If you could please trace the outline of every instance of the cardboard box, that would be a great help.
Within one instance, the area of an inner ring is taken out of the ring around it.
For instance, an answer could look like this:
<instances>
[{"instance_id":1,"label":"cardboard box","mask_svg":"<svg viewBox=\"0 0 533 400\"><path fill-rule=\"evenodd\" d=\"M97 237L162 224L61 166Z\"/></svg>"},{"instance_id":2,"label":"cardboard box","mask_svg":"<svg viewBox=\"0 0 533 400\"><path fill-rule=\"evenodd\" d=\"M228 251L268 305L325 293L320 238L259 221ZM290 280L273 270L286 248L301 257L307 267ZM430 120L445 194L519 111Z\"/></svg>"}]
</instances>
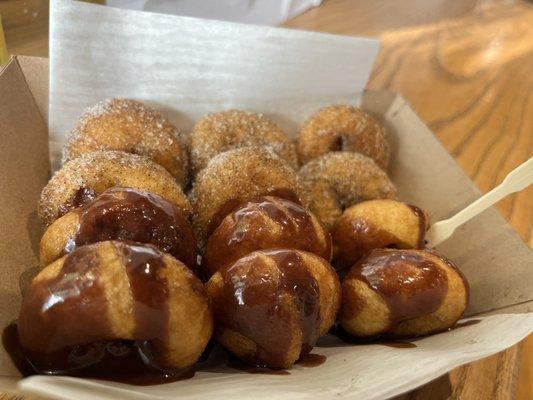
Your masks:
<instances>
[{"instance_id":1,"label":"cardboard box","mask_svg":"<svg viewBox=\"0 0 533 400\"><path fill-rule=\"evenodd\" d=\"M327 399L331 397L377 399L390 397L415 388L462 364L490 355L514 344L529 334L533 326L533 254L495 209L490 209L459 229L451 239L439 246L439 250L457 263L471 284L471 301L466 315L483 317L480 323L418 340L414 349L394 349L374 344L349 346L329 336L321 340L314 352L328 356L327 362L316 368L306 368L296 365L288 376L246 374L229 368L224 363L209 370L199 371L193 379L160 386L142 387L64 377L36 376L21 381L18 387L25 391L62 399L94 399L104 397L120 399L229 398ZM0 323L4 326L16 319L21 298L20 289L32 274L31 267L37 265L37 247L40 233L35 211L40 190L46 184L50 171L46 122L48 114L48 60L28 57L16 57L2 70L0 76L0 255L0 293L3 300L0 306ZM434 221L451 215L479 196L479 191L401 96L385 92L364 92L360 105L385 122L393 149L390 174L399 189L398 198L418 205L430 213ZM76 86L77 96L68 96L69 88L62 79L69 79L72 86L90 77L87 59L78 60L66 49L57 49L51 61L53 119L49 129L59 139L63 125L68 126L70 117L81 111L80 103L97 101L111 83L105 80L122 71L112 71L112 64L128 58L120 53L106 65L93 54L102 69L95 86L84 90ZM299 93L289 99L282 93L275 99L264 97L264 109L292 135L299 121L320 104L331 102L336 89L321 98L319 94L329 88L314 84L309 96ZM202 30L228 29L234 31L226 41L238 39L241 28L219 22L200 21L175 17L116 13L113 9L108 16L115 26L118 18L149 19L165 29L183 24L195 25L193 36ZM302 41L326 46L330 43L350 42L327 35L285 31L278 35ZM257 46L252 52L272 51L269 40L279 32L270 28L241 27L254 34ZM180 104L169 101L163 105L172 118L185 113L185 130L203 108L188 104L177 112L172 109ZM3 349L0 353L0 383L15 385L18 374ZM107 12L90 5L76 5L78 11L88 20L97 14L105 32ZM261 111L261 97L242 98L242 107ZM57 44L55 35L66 34L59 26L52 26L52 53ZM148 92L139 99L162 104L155 93ZM230 100L224 99L207 106L220 109L225 108ZM188 65L175 65L175 75L187 73ZM83 34L83 27L70 27L69 35ZM340 102L350 102L347 92L343 91L337 98ZM58 110L71 102L72 113L68 108L58 117ZM296 98L302 99L298 107L287 107ZM287 60L297 71L298 59ZM191 55L202 59L212 67L204 54ZM121 23L113 37L121 39ZM91 40L86 38L85 46L91 48ZM60 63L62 55L69 64ZM249 80L261 78L250 75Z\"/></svg>"}]
</instances>

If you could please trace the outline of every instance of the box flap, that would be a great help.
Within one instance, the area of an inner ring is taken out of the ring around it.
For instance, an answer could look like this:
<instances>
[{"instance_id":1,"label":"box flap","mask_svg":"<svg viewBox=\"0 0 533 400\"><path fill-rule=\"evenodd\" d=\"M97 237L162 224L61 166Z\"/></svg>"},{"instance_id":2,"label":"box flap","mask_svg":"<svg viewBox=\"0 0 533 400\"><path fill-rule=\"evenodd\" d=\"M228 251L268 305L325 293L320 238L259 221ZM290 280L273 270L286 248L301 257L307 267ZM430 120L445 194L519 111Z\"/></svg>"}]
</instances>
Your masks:
<instances>
[{"instance_id":1,"label":"box flap","mask_svg":"<svg viewBox=\"0 0 533 400\"><path fill-rule=\"evenodd\" d=\"M46 127L30 91L17 60L13 58L0 75L0 170L0 219L1 223L0 236L0 293L2 306L0 310L0 326L4 328L17 317L21 299L21 295L19 278L24 271L38 264L37 252L41 231L36 212L36 206L41 189L46 184L49 174L48 140ZM18 374L3 349L0 353L0 375Z\"/></svg>"},{"instance_id":2,"label":"box flap","mask_svg":"<svg viewBox=\"0 0 533 400\"><path fill-rule=\"evenodd\" d=\"M49 88L49 58L22 56L17 56L17 60L23 73L29 88L43 118L46 123L48 122Z\"/></svg>"}]
</instances>

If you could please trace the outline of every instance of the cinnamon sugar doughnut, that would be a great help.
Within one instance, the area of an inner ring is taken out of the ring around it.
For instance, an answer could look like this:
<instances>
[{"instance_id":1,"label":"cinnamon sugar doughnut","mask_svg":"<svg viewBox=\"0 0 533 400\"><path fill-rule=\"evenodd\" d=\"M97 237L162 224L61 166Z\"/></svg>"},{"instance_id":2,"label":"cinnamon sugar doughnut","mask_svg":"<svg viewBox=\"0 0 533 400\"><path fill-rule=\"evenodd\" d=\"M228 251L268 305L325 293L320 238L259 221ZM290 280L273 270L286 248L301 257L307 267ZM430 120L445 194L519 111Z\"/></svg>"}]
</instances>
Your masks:
<instances>
[{"instance_id":1,"label":"cinnamon sugar doughnut","mask_svg":"<svg viewBox=\"0 0 533 400\"><path fill-rule=\"evenodd\" d=\"M305 207L308 203L307 196L300 183L297 173L271 150L261 146L239 148L222 153L212 159L196 178L191 193L191 202L194 210L193 221L193 226L201 248L202 248L208 235L217 227L224 217L238 205L255 197L265 195L273 195L302 203Z\"/></svg>"},{"instance_id":2,"label":"cinnamon sugar doughnut","mask_svg":"<svg viewBox=\"0 0 533 400\"><path fill-rule=\"evenodd\" d=\"M116 186L140 189L157 194L173 204L187 216L191 214L191 206L182 190L170 173L147 157L116 151L99 151L83 155L66 163L50 180L41 193L38 209L39 216L44 225L48 226L56 219L73 209L86 204L108 188Z\"/></svg>"},{"instance_id":3,"label":"cinnamon sugar doughnut","mask_svg":"<svg viewBox=\"0 0 533 400\"><path fill-rule=\"evenodd\" d=\"M266 146L272 149L276 154L287 162L291 167L296 168L298 164L295 146L278 126L263 115L239 110L230 110L206 115L195 125L191 134L191 161L193 173L197 173L207 165L209 161L219 153L236 148L250 146Z\"/></svg>"},{"instance_id":4,"label":"cinnamon sugar doughnut","mask_svg":"<svg viewBox=\"0 0 533 400\"><path fill-rule=\"evenodd\" d=\"M387 141L384 127L372 117L357 107L342 105L336 105L323 108L319 110L308 119L301 128L297 141L297 150L301 162L305 163L330 151L349 151L361 153L373 159L381 168L386 169L388 165L390 156L390 149Z\"/></svg>"},{"instance_id":5,"label":"cinnamon sugar doughnut","mask_svg":"<svg viewBox=\"0 0 533 400\"><path fill-rule=\"evenodd\" d=\"M309 162L301 168L299 174L305 187L308 191L311 199L310 209L330 230L345 208L364 200L379 199L394 199L396 195L396 189L384 171L370 158L358 153L348 152L331 152Z\"/></svg>"},{"instance_id":6,"label":"cinnamon sugar doughnut","mask_svg":"<svg viewBox=\"0 0 533 400\"><path fill-rule=\"evenodd\" d=\"M188 159L186 147L181 136L175 127L164 116L154 109L134 100L126 99L107 99L85 110L72 131L69 135L63 151L63 163L82 155L99 150L118 150L150 157L169 171L183 187L188 182Z\"/></svg>"}]
</instances>

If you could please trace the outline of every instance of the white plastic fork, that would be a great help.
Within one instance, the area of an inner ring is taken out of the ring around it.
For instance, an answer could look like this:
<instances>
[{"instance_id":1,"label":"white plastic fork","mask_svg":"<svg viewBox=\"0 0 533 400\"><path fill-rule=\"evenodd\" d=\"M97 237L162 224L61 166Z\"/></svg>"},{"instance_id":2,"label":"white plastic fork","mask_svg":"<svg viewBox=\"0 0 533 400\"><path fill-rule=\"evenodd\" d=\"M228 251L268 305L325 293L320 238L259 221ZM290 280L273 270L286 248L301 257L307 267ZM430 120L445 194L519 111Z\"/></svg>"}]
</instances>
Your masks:
<instances>
[{"instance_id":1,"label":"white plastic fork","mask_svg":"<svg viewBox=\"0 0 533 400\"><path fill-rule=\"evenodd\" d=\"M441 243L450 237L458 227L482 212L503 198L512 193L520 191L524 189L533 183L533 157L532 157L512 171L505 178L502 183L448 219L432 224L426 235L428 246L433 247Z\"/></svg>"}]
</instances>

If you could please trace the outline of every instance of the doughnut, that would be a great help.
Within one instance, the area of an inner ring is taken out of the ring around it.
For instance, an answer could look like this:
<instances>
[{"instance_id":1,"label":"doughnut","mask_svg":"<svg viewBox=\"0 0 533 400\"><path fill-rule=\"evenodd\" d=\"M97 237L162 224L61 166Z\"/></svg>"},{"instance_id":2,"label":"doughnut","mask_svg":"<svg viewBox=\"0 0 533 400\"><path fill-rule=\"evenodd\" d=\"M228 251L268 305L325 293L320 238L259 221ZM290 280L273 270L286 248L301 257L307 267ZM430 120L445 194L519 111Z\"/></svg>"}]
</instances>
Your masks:
<instances>
[{"instance_id":1,"label":"doughnut","mask_svg":"<svg viewBox=\"0 0 533 400\"><path fill-rule=\"evenodd\" d=\"M174 256L192 270L196 271L197 246L191 225L183 213L172 204L158 195L137 189L115 187L106 190L90 203L71 211L54 221L45 232L40 243L40 262L43 267L81 246L107 240L122 240L152 244L160 250Z\"/></svg>"},{"instance_id":2,"label":"doughnut","mask_svg":"<svg viewBox=\"0 0 533 400\"><path fill-rule=\"evenodd\" d=\"M220 153L237 148L251 146L266 146L272 150L292 167L297 169L298 163L297 156L294 144L279 127L263 115L239 110L230 110L206 115L195 125L191 134L191 144L190 153L192 169L195 174L205 167L211 159Z\"/></svg>"},{"instance_id":3,"label":"doughnut","mask_svg":"<svg viewBox=\"0 0 533 400\"><path fill-rule=\"evenodd\" d=\"M149 157L169 171L183 188L187 184L188 178L188 157L185 144L179 132L164 116L154 109L134 100L124 99L107 99L85 110L73 129L68 136L63 152L63 163L82 155L100 150L117 150Z\"/></svg>"},{"instance_id":4,"label":"doughnut","mask_svg":"<svg viewBox=\"0 0 533 400\"><path fill-rule=\"evenodd\" d=\"M454 264L449 260L435 252L415 249L402 250L392 249L377 249L372 251L353 267L342 282L342 304L339 316L340 323L347 332L355 337L370 338L385 334L400 337L421 336L446 330L454 325L466 309L469 297L469 287L466 280Z\"/></svg>"},{"instance_id":5,"label":"doughnut","mask_svg":"<svg viewBox=\"0 0 533 400\"><path fill-rule=\"evenodd\" d=\"M250 146L227 151L218 155L209 162L208 166L201 171L196 178L190 196L193 209L193 227L201 248L204 248L206 238L219 225L223 218L237 206L255 197L265 195L274 195L298 202L306 206L308 202L296 172L290 167L270 149L264 147Z\"/></svg>"},{"instance_id":6,"label":"doughnut","mask_svg":"<svg viewBox=\"0 0 533 400\"><path fill-rule=\"evenodd\" d=\"M161 371L174 371L190 367L197 361L207 344L212 333L212 315L205 289L199 280L188 268L168 254L161 252L151 245L129 244L117 241L106 241L80 247L44 268L33 280L24 297L18 321L18 334L20 343L25 355L38 372L67 374L104 361L108 356L121 357L109 349L118 346L122 348L120 353L134 352L141 357L147 369Z\"/></svg>"},{"instance_id":7,"label":"doughnut","mask_svg":"<svg viewBox=\"0 0 533 400\"><path fill-rule=\"evenodd\" d=\"M273 249L256 251L238 260L227 268L220 269L211 277L206 287L211 300L215 324L215 337L226 349L245 362L253 365L277 369L288 368L300 358L311 351L318 338L326 333L333 324L340 304L340 285L336 273L326 260L314 254L298 250L288 249Z\"/></svg>"},{"instance_id":8,"label":"doughnut","mask_svg":"<svg viewBox=\"0 0 533 400\"><path fill-rule=\"evenodd\" d=\"M381 199L394 199L396 195L396 190L386 173L369 158L359 153L345 152L331 152L312 160L300 169L299 174L305 187L308 191L311 199L310 210L325 224L328 229L332 228L337 219L341 216L343 209L364 200Z\"/></svg>"},{"instance_id":9,"label":"doughnut","mask_svg":"<svg viewBox=\"0 0 533 400\"><path fill-rule=\"evenodd\" d=\"M83 155L66 163L50 180L41 193L38 209L38 213L42 222L46 226L69 211L85 204L107 189L114 186L129 187L144 190L159 195L173 204L188 217L192 210L187 198L170 173L147 157L116 151L99 151Z\"/></svg>"},{"instance_id":10,"label":"doughnut","mask_svg":"<svg viewBox=\"0 0 533 400\"><path fill-rule=\"evenodd\" d=\"M425 243L424 238L429 225L429 219L426 213L416 206L393 200L385 199L363 201L346 209L337 221L331 231L334 249L334 264L338 270L348 269L362 257L372 250L377 248L422 249Z\"/></svg>"},{"instance_id":11,"label":"doughnut","mask_svg":"<svg viewBox=\"0 0 533 400\"><path fill-rule=\"evenodd\" d=\"M314 215L298 204L282 198L270 196L263 196L252 199L238 207L225 217L208 239L205 253L202 259L202 270L203 276L209 278L219 269L232 263L249 253L256 250L278 248L288 248L302 250L316 254L329 261L331 257L331 237Z\"/></svg>"},{"instance_id":12,"label":"doughnut","mask_svg":"<svg viewBox=\"0 0 533 400\"><path fill-rule=\"evenodd\" d=\"M304 164L315 158L332 151L348 151L361 153L371 158L384 170L388 167L390 156L390 149L387 141L384 127L372 117L357 107L342 105L336 105L323 108L314 113L302 126L297 139L297 149L300 160Z\"/></svg>"}]
</instances>

